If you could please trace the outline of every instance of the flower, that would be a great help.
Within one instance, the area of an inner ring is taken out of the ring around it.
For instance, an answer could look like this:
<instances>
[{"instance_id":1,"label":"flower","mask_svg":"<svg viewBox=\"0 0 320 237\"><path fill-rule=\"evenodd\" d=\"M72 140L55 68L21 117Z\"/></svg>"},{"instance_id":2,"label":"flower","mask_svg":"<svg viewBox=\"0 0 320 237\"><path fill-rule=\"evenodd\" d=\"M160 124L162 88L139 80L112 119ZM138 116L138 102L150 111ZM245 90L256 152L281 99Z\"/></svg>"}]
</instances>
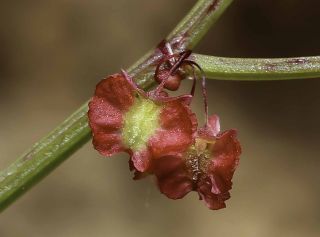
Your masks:
<instances>
[{"instance_id":1,"label":"flower","mask_svg":"<svg viewBox=\"0 0 320 237\"><path fill-rule=\"evenodd\" d=\"M214 115L209 117L208 125L198 130L196 138L194 143L182 153L171 155L165 155L156 160L154 164L153 173L155 174L160 191L168 197L172 199L178 199L182 198L191 191L195 191L199 193L199 198L204 201L209 208L214 210L224 208L226 200L230 198L229 190L232 188L232 179L235 169L239 162L239 156L241 152L241 148L236 136L236 130L229 130L224 132L220 132L220 125L218 116Z\"/></svg>"},{"instance_id":2,"label":"flower","mask_svg":"<svg viewBox=\"0 0 320 237\"><path fill-rule=\"evenodd\" d=\"M159 86L153 91L147 93L137 87L129 76L124 72L121 74L114 74L101 81L96 87L95 94L89 104L88 116L93 138L93 144L96 150L104 156L110 156L119 152L126 152L130 154L132 164L137 171L142 172L148 171L152 165L152 160L164 155L174 155L182 152L193 143L195 133L197 125L195 116L190 110L189 105L191 96L169 97L162 90L163 83L160 88Z\"/></svg>"}]
</instances>

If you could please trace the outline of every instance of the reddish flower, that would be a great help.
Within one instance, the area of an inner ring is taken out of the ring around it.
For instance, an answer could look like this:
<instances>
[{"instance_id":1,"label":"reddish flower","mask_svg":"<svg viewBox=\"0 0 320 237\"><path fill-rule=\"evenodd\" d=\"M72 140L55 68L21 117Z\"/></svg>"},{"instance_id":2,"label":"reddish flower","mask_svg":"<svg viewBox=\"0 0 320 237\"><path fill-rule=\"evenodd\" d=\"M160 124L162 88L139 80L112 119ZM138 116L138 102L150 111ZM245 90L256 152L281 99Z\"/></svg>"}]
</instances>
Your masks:
<instances>
[{"instance_id":1,"label":"reddish flower","mask_svg":"<svg viewBox=\"0 0 320 237\"><path fill-rule=\"evenodd\" d=\"M190 96L173 97L169 97L162 91L163 83L155 90L147 93L140 89L135 85L127 74L124 72L121 74L114 74L101 81L96 87L95 95L90 102L88 115L89 119L89 124L92 130L94 147L104 156L110 156L116 153L124 151L131 155L131 160L135 169L141 172L147 172L152 165L152 158L156 158L165 155L174 155L182 152L193 143L195 130L197 125L195 116L189 108Z\"/></svg>"},{"instance_id":2,"label":"reddish flower","mask_svg":"<svg viewBox=\"0 0 320 237\"><path fill-rule=\"evenodd\" d=\"M94 147L104 156L110 156L119 152L126 152L130 154L130 169L136 172L134 179L140 179L151 173L156 176L160 191L172 200L182 198L191 191L198 192L200 199L211 209L225 208L225 201L230 198L230 191L232 187L232 179L235 169L238 165L241 148L236 136L236 130L220 131L219 118L215 115L208 117L207 93L204 73L197 63L189 59L191 51L185 51L178 53L173 53L170 45L164 42L159 48L164 55L156 67L155 79L159 84L155 90L148 92L141 90L124 71L120 74L114 74L103 80L97 85L95 94L89 104L89 124L92 130ZM191 111L189 106L199 75L196 69L200 72L205 114L206 125L196 132L197 123L195 116ZM190 66L193 74L193 83L190 95L175 97L170 97L162 89L176 90L180 87L181 80L185 79L184 66Z\"/></svg>"},{"instance_id":3,"label":"reddish flower","mask_svg":"<svg viewBox=\"0 0 320 237\"><path fill-rule=\"evenodd\" d=\"M241 152L240 144L236 138L236 130L229 130L224 132L220 132L219 118L214 115L209 118L208 125L199 130L194 144L189 147L185 152L173 155L165 155L155 161L153 171L157 178L159 188L161 192L171 199L177 199L182 198L188 193L193 190L198 192L200 199L202 199L210 209L219 209L225 207L225 201L231 197L229 191L232 186L232 178L239 161L239 156Z\"/></svg>"}]
</instances>

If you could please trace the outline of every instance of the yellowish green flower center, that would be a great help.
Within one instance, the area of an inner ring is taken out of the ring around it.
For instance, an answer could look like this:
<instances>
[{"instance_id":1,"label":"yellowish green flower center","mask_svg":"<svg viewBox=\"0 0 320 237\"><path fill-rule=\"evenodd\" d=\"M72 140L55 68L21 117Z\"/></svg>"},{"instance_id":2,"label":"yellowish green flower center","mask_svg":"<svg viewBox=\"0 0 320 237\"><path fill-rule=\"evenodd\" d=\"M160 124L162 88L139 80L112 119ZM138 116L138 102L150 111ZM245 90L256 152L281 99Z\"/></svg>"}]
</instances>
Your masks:
<instances>
[{"instance_id":1,"label":"yellowish green flower center","mask_svg":"<svg viewBox=\"0 0 320 237\"><path fill-rule=\"evenodd\" d=\"M134 151L140 150L146 147L147 140L155 133L155 131L159 126L159 117L162 106L156 104L152 101L148 99L142 98L138 96L135 100L134 104L130 109L124 116L124 127L122 131L123 140L126 146L130 147Z\"/></svg>"}]
</instances>

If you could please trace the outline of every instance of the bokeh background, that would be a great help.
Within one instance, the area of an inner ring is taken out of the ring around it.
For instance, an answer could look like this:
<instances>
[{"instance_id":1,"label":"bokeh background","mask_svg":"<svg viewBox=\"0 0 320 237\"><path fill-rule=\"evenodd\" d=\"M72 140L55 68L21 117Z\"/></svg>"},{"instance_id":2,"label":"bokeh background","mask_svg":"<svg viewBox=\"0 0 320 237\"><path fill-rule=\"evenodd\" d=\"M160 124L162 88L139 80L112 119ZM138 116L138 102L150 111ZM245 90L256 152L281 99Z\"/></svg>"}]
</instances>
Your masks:
<instances>
[{"instance_id":1,"label":"bokeh background","mask_svg":"<svg viewBox=\"0 0 320 237\"><path fill-rule=\"evenodd\" d=\"M211 112L220 114L223 129L237 128L243 149L240 166L235 175L232 197L227 203L227 208L219 211L210 211L198 200L196 194L190 194L182 200L177 201L169 200L159 193L152 180L133 181L127 167L127 157L120 155L107 159L101 157L88 143L39 184L0 215L0 237L41 236L51 237L126 236L134 237L165 236L236 236L240 237L299 236L320 237L320 150L320 111L320 80L308 79L292 81L266 82L232 82L209 80L208 85ZM157 1L143 0L128 1L122 0L41 0L9 1L1 0L0 17L0 169L4 168L26 149L51 130L92 95L96 83L104 76L118 71L130 65L165 36L194 4L195 0L161 0ZM320 55L320 2L316 0L283 0L279 1L261 0L241 0L234 3L196 49L200 53L234 57L280 57ZM200 95L194 105L201 114L201 100Z\"/></svg>"}]
</instances>

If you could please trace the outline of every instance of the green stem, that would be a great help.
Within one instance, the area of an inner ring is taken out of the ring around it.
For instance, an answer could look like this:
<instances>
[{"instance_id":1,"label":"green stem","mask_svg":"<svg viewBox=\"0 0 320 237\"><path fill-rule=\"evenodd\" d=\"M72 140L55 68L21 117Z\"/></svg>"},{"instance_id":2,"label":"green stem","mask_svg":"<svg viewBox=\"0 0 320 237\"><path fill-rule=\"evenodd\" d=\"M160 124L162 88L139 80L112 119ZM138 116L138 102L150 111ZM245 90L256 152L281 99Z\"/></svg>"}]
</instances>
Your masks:
<instances>
[{"instance_id":1,"label":"green stem","mask_svg":"<svg viewBox=\"0 0 320 237\"><path fill-rule=\"evenodd\" d=\"M212 1L204 0L199 0L190 12L177 26L169 35L168 38L172 40L181 36L185 36L185 38L182 42L184 43L181 48L182 50L186 48L193 49L199 42L207 32L210 28L220 17L228 7L234 0L210 0Z\"/></svg>"},{"instance_id":2,"label":"green stem","mask_svg":"<svg viewBox=\"0 0 320 237\"><path fill-rule=\"evenodd\" d=\"M87 123L87 101L84 105L47 136L37 143L27 152L11 165L0 173L0 211L4 210L6 207L52 171L56 167L65 160L75 151L90 139L90 130ZM176 44L174 50L188 48L192 49L231 2L231 0L199 0L196 5L168 37L167 41ZM139 85L144 88L148 87L153 83L151 70L149 69L159 57L159 50L152 50L128 70L131 76L135 76L138 80Z\"/></svg>"},{"instance_id":3,"label":"green stem","mask_svg":"<svg viewBox=\"0 0 320 237\"><path fill-rule=\"evenodd\" d=\"M88 126L86 113L87 109L87 104L84 104L80 109L73 114L46 137L37 143L28 151L6 169L0 173L0 210L2 210L15 200L18 197L28 190L33 185L48 174L63 161L90 139L90 130Z\"/></svg>"},{"instance_id":4,"label":"green stem","mask_svg":"<svg viewBox=\"0 0 320 237\"><path fill-rule=\"evenodd\" d=\"M220 17L227 8L234 0L199 0L190 11L181 21L176 27L168 36L164 41L169 42L174 52L180 52L186 49L193 49L208 31ZM149 87L153 80L149 80L154 74L155 64L162 55L160 51L152 49L144 56L129 68L130 75L135 77L135 79L138 85Z\"/></svg>"},{"instance_id":5,"label":"green stem","mask_svg":"<svg viewBox=\"0 0 320 237\"><path fill-rule=\"evenodd\" d=\"M227 80L257 81L266 80L286 80L291 79L314 78L320 77L320 56L308 57L282 58L272 58L268 59L254 58L251 59L247 58L230 58L210 56L205 55L193 54L192 59L200 65L208 78Z\"/></svg>"}]
</instances>

